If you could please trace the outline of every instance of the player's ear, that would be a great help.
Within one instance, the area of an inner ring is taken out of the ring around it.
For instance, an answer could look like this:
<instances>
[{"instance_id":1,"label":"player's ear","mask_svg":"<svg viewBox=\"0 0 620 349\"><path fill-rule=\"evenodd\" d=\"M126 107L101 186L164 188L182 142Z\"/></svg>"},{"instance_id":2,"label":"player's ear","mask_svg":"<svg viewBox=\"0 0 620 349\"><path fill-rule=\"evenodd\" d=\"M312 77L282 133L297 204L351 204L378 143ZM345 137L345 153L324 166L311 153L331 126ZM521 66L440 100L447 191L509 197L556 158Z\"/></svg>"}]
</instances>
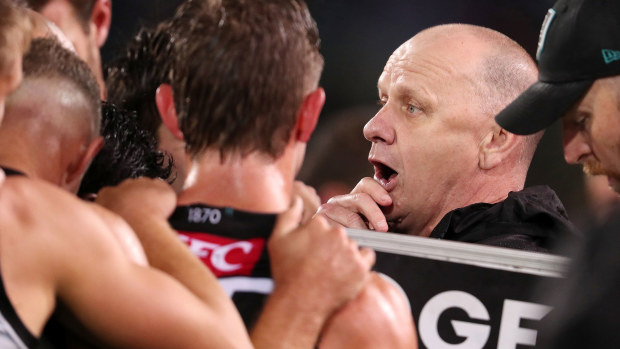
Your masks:
<instances>
[{"instance_id":1,"label":"player's ear","mask_svg":"<svg viewBox=\"0 0 620 349\"><path fill-rule=\"evenodd\" d=\"M162 122L175 138L182 141L184 140L183 134L178 125L178 119L174 103L173 91L169 84L162 84L156 91L155 99L158 112Z\"/></svg>"},{"instance_id":2,"label":"player's ear","mask_svg":"<svg viewBox=\"0 0 620 349\"><path fill-rule=\"evenodd\" d=\"M70 163L66 171L65 179L61 185L68 190L72 192L77 193L83 177L92 161L102 148L104 141L103 136L97 136L79 155L72 163Z\"/></svg>"},{"instance_id":3,"label":"player's ear","mask_svg":"<svg viewBox=\"0 0 620 349\"><path fill-rule=\"evenodd\" d=\"M494 125L492 129L487 134L480 143L479 148L479 167L484 170L489 170L500 164L514 149L519 144L518 137L502 128L498 125Z\"/></svg>"},{"instance_id":4,"label":"player's ear","mask_svg":"<svg viewBox=\"0 0 620 349\"><path fill-rule=\"evenodd\" d=\"M91 13L90 24L90 30L94 31L94 36L96 43L98 47L102 47L106 40L108 36L111 23L112 10L111 9L111 0L96 0Z\"/></svg>"},{"instance_id":5,"label":"player's ear","mask_svg":"<svg viewBox=\"0 0 620 349\"><path fill-rule=\"evenodd\" d=\"M306 95L298 112L296 128L296 137L298 141L306 143L308 142L316 126L321 111L325 102L325 91L320 87L319 87L307 95Z\"/></svg>"}]
</instances>

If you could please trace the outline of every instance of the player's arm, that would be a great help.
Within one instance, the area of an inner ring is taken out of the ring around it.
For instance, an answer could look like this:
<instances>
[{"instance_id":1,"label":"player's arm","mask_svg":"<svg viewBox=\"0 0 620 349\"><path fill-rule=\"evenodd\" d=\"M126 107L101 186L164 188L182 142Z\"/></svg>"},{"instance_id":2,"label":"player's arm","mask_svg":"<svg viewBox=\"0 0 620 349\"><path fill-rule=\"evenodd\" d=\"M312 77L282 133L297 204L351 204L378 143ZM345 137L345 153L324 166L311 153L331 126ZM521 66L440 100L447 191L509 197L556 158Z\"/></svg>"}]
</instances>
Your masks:
<instances>
[{"instance_id":1,"label":"player's arm","mask_svg":"<svg viewBox=\"0 0 620 349\"><path fill-rule=\"evenodd\" d=\"M323 217L318 217L299 227L297 226L302 214L301 199L296 199L292 208L279 216L276 226L268 245L275 288L251 333L252 341L257 348L314 348L322 327L329 316L358 294L369 277L369 269L374 263L374 252L367 249L359 249L356 243L348 238L343 228L330 226Z\"/></svg>"},{"instance_id":2,"label":"player's arm","mask_svg":"<svg viewBox=\"0 0 620 349\"><path fill-rule=\"evenodd\" d=\"M128 180L115 187L103 188L98 194L96 202L120 215L126 221L130 224L141 242L150 264L154 268L160 270L176 279L208 305L215 306L227 306L226 312L237 317L236 321L242 322L232 302L221 303L219 299L228 297L210 270L198 259L191 252L168 223L168 217L176 206L176 195L168 185L161 180L141 178Z\"/></svg>"},{"instance_id":3,"label":"player's arm","mask_svg":"<svg viewBox=\"0 0 620 349\"><path fill-rule=\"evenodd\" d=\"M203 303L172 278L153 269L137 265L129 260L102 219L88 206L73 196L49 184L23 178L15 178L4 188L0 197L0 208L2 232L2 271L8 286L7 291L21 319L35 335L39 334L57 299L65 304L86 327L104 341L115 347L148 348L246 348L252 347L241 321L230 321L239 315L230 316L227 305L231 305L228 297L214 298L214 305Z\"/></svg>"},{"instance_id":4,"label":"player's arm","mask_svg":"<svg viewBox=\"0 0 620 349\"><path fill-rule=\"evenodd\" d=\"M352 349L393 348L412 349L417 348L417 337L409 303L404 293L391 282L378 274L372 273L370 280L358 296L330 318L321 335L320 349Z\"/></svg>"},{"instance_id":5,"label":"player's arm","mask_svg":"<svg viewBox=\"0 0 620 349\"><path fill-rule=\"evenodd\" d=\"M128 260L99 217L79 208L72 209L74 230L58 234L60 239L55 245L56 287L58 297L76 316L84 325L112 346L138 348L247 348L251 346L247 333L228 297L217 292L210 303L202 302L174 279L159 271L137 265Z\"/></svg>"},{"instance_id":6,"label":"player's arm","mask_svg":"<svg viewBox=\"0 0 620 349\"><path fill-rule=\"evenodd\" d=\"M385 217L381 209L392 204L392 200L388 193L381 185L371 178L367 177L360 181L350 194L342 195L331 198L327 203L322 205L317 211L317 215L321 215L336 223L348 228L369 229L385 232L388 230L388 225Z\"/></svg>"},{"instance_id":7,"label":"player's arm","mask_svg":"<svg viewBox=\"0 0 620 349\"><path fill-rule=\"evenodd\" d=\"M135 233L128 224L128 223L119 216L99 205L93 203L89 205L101 218L106 225L112 232L114 237L125 254L130 260L139 265L148 266L148 260L141 244Z\"/></svg>"}]
</instances>

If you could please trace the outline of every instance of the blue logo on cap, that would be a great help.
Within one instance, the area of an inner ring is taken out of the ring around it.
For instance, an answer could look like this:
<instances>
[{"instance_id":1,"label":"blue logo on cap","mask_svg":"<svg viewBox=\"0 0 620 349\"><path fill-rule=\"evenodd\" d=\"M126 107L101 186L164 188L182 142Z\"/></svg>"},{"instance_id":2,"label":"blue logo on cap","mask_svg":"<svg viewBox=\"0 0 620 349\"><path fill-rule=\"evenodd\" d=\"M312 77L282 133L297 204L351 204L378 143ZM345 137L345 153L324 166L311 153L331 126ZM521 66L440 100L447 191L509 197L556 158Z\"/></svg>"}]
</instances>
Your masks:
<instances>
[{"instance_id":1,"label":"blue logo on cap","mask_svg":"<svg viewBox=\"0 0 620 349\"><path fill-rule=\"evenodd\" d=\"M547 35L547 33L551 24L551 23L556 15L556 13L554 9L549 9L546 15L544 20L540 31L538 45L536 55L536 60L540 60L540 57L543 50Z\"/></svg>"},{"instance_id":2,"label":"blue logo on cap","mask_svg":"<svg viewBox=\"0 0 620 349\"><path fill-rule=\"evenodd\" d=\"M611 50L605 49L603 49L602 52L603 57L606 64L608 64L612 62L620 60L620 51Z\"/></svg>"}]
</instances>

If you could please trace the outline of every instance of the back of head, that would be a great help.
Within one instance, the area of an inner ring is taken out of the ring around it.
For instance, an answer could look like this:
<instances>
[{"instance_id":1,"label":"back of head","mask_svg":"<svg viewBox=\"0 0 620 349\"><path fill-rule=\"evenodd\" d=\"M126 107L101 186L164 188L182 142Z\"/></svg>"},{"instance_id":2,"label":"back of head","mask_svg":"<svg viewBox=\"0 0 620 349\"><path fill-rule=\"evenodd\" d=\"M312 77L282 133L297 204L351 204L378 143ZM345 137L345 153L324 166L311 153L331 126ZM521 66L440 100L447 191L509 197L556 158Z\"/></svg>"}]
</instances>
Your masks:
<instances>
[{"instance_id":1,"label":"back of head","mask_svg":"<svg viewBox=\"0 0 620 349\"><path fill-rule=\"evenodd\" d=\"M318 49L319 43L318 30L303 0L190 0L183 4L169 24L170 33L174 44L174 65L172 71L172 83L180 128L184 135L189 153L194 156L208 149L219 150L222 155L234 153L245 155L257 151L275 158L282 153L296 122L297 112L305 96L317 86L322 67L323 61Z\"/></svg>"},{"instance_id":2,"label":"back of head","mask_svg":"<svg viewBox=\"0 0 620 349\"><path fill-rule=\"evenodd\" d=\"M85 115L89 122L91 138L99 135L100 124L101 120L99 89L95 79L87 64L81 60L73 53L64 48L54 39L41 38L33 40L29 51L24 57L23 61L24 81L29 80L46 79L52 81L61 81L68 82L77 91L81 94L84 99L90 115ZM24 96L24 98L31 98L33 102L36 102L36 96ZM15 99L19 97L19 89L16 93Z\"/></svg>"},{"instance_id":3,"label":"back of head","mask_svg":"<svg viewBox=\"0 0 620 349\"><path fill-rule=\"evenodd\" d=\"M108 101L123 109L136 112L139 124L148 132L157 138L157 131L162 122L157 110L155 99L155 93L160 84L168 82L168 62L171 56L168 52L170 48L170 38L165 30L151 30L143 29L136 35L128 45L124 54L110 64L107 73L106 84L108 92Z\"/></svg>"},{"instance_id":4,"label":"back of head","mask_svg":"<svg viewBox=\"0 0 620 349\"><path fill-rule=\"evenodd\" d=\"M3 165L15 168L30 176L48 181L76 193L82 175L100 145L100 106L98 85L88 66L73 53L65 49L55 39L39 38L32 41L30 49L23 59L24 78L20 86L7 100L5 123L0 129L0 158Z\"/></svg>"}]
</instances>

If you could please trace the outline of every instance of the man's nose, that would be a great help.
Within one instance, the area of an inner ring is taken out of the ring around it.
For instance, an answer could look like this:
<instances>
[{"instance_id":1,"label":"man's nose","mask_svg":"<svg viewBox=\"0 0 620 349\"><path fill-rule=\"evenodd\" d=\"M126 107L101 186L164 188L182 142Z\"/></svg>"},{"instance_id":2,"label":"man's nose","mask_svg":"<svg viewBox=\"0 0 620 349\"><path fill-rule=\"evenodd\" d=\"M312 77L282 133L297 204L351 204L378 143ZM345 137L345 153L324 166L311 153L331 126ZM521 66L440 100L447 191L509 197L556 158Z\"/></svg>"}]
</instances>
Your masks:
<instances>
[{"instance_id":1,"label":"man's nose","mask_svg":"<svg viewBox=\"0 0 620 349\"><path fill-rule=\"evenodd\" d=\"M591 149L586 137L582 132L568 130L565 126L563 133L563 139L564 153L565 161L570 164L575 164L583 162L583 158L587 157L591 153Z\"/></svg>"},{"instance_id":2,"label":"man's nose","mask_svg":"<svg viewBox=\"0 0 620 349\"><path fill-rule=\"evenodd\" d=\"M374 143L381 142L388 144L392 144L395 139L395 133L387 105L381 108L377 113L365 126L363 132L366 139Z\"/></svg>"}]
</instances>

